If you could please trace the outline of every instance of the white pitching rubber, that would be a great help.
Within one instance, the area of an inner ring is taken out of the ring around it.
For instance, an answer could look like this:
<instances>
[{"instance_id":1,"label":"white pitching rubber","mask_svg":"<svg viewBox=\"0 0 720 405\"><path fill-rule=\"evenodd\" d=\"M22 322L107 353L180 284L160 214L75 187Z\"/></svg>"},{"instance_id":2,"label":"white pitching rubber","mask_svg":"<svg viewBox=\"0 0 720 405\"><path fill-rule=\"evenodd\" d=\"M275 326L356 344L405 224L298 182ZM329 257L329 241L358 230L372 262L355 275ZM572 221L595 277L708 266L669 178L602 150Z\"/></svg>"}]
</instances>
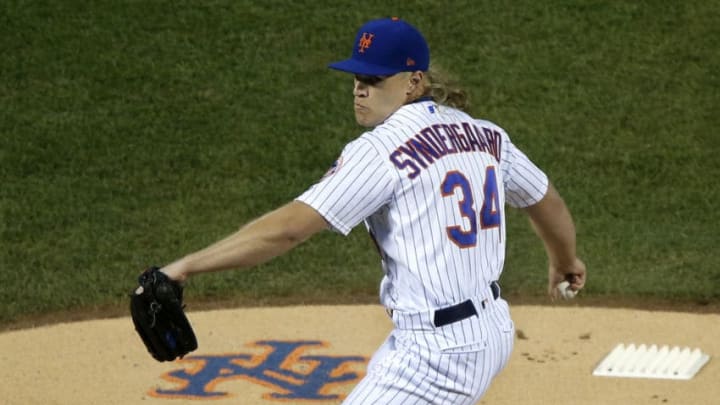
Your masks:
<instances>
[{"instance_id":1,"label":"white pitching rubber","mask_svg":"<svg viewBox=\"0 0 720 405\"><path fill-rule=\"evenodd\" d=\"M684 380L692 379L695 375L709 360L710 356L702 352L697 348L693 349L688 347L675 347L640 344L638 347L634 344L625 345L620 343L607 355L601 360L593 371L593 375L611 377L646 378Z\"/></svg>"}]
</instances>

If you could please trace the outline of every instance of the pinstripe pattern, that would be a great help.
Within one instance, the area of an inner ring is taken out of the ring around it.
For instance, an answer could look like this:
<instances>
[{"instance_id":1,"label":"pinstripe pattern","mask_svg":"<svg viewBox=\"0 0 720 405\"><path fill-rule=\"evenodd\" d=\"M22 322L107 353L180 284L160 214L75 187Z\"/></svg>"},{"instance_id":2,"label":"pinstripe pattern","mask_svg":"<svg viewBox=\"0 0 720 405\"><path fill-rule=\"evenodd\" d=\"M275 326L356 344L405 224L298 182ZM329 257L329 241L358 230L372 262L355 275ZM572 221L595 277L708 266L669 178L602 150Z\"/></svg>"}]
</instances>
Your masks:
<instances>
[{"instance_id":1,"label":"pinstripe pattern","mask_svg":"<svg viewBox=\"0 0 720 405\"><path fill-rule=\"evenodd\" d=\"M513 347L514 328L510 320L505 301L500 299L489 306L476 317L470 318L433 331L421 331L396 328L370 361L366 377L359 383L342 404L348 405L367 404L458 404L475 404L490 385L491 380L506 365ZM460 344L452 337L460 333L461 328L471 335Z\"/></svg>"},{"instance_id":2,"label":"pinstripe pattern","mask_svg":"<svg viewBox=\"0 0 720 405\"><path fill-rule=\"evenodd\" d=\"M488 121L474 119L461 111L424 101L403 106L380 125L346 145L334 171L297 198L316 209L336 231L346 235L363 221L380 248L384 276L380 286L380 302L393 311L394 330L372 359L366 376L346 400L345 404L474 404L506 363L512 349L513 327L505 300L493 298L488 284L500 278L505 258L504 206L522 207L534 204L544 196L548 186L547 177L511 141L503 129ZM437 328L432 323L434 311L469 299L474 303L479 315Z\"/></svg>"}]
</instances>

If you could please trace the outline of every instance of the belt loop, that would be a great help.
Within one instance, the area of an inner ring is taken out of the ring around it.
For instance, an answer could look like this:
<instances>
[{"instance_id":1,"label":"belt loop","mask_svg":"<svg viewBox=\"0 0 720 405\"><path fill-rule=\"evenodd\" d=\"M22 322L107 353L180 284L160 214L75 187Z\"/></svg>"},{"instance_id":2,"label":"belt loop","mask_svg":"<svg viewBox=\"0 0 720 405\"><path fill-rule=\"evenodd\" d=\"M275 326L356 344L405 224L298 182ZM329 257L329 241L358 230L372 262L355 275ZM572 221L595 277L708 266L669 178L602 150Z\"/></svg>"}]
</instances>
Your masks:
<instances>
[{"instance_id":1,"label":"belt loop","mask_svg":"<svg viewBox=\"0 0 720 405\"><path fill-rule=\"evenodd\" d=\"M490 284L490 288L492 292L493 298L493 299L497 300L500 296L501 293L501 289L498 282L496 281L492 281Z\"/></svg>"}]
</instances>

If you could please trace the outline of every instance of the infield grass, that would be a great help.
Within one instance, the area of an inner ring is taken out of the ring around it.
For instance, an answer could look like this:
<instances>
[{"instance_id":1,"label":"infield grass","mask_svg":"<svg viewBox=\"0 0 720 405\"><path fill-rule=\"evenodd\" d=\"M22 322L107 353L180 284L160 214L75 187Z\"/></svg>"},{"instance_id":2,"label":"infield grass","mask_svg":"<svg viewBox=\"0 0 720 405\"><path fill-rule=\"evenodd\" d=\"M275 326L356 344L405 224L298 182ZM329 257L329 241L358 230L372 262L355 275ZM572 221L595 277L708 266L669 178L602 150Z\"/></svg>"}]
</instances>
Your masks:
<instances>
[{"instance_id":1,"label":"infield grass","mask_svg":"<svg viewBox=\"0 0 720 405\"><path fill-rule=\"evenodd\" d=\"M6 1L0 7L0 105L2 234L0 284L0 324L40 312L124 305L137 273L149 264L163 264L227 235L251 219L294 198L324 174L345 143L362 133L352 118L350 77L326 69L328 62L348 57L356 29L367 19L398 14L422 29L430 44L433 60L460 79L473 97L471 113L502 125L514 140L550 176L571 209L577 224L580 255L588 265L589 281L584 294L601 298L643 297L710 302L720 302L720 260L715 252L719 239L720 153L720 8L716 2L491 1L409 1L387 8L386 2L310 1ZM286 256L249 271L207 275L193 279L187 291L190 300L238 300L246 303L301 302L346 302L375 296L381 273L374 249L361 226L346 238L325 232ZM505 293L531 297L543 295L546 276L544 252L522 214L508 209L508 257L502 282Z\"/></svg>"}]
</instances>

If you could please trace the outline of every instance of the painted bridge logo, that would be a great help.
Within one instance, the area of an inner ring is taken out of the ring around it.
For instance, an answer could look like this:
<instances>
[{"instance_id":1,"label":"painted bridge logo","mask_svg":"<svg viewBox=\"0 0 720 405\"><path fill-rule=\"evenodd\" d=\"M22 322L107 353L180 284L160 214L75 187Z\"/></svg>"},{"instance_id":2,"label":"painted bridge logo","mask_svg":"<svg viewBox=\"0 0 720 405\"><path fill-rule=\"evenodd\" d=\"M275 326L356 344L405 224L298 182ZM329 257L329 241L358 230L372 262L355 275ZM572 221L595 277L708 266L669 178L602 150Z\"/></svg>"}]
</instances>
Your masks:
<instances>
[{"instance_id":1,"label":"painted bridge logo","mask_svg":"<svg viewBox=\"0 0 720 405\"><path fill-rule=\"evenodd\" d=\"M162 378L177 385L171 389L163 389L157 388L150 391L151 396L162 398L179 398L200 400L226 398L234 395L228 392L223 392L218 386L223 382L242 379L271 388L272 392L263 395L264 399L277 401L300 400L310 400L321 401L342 399L344 395L330 393L339 385L356 383L362 377L362 373L354 371L351 365L366 362L368 358L361 356L327 356L307 354L308 350L329 347L328 343L321 341L291 341L263 340L251 343L247 346L263 349L263 353L257 354L236 353L220 355L188 356L178 362L190 365L190 367L165 373Z\"/></svg>"}]
</instances>

